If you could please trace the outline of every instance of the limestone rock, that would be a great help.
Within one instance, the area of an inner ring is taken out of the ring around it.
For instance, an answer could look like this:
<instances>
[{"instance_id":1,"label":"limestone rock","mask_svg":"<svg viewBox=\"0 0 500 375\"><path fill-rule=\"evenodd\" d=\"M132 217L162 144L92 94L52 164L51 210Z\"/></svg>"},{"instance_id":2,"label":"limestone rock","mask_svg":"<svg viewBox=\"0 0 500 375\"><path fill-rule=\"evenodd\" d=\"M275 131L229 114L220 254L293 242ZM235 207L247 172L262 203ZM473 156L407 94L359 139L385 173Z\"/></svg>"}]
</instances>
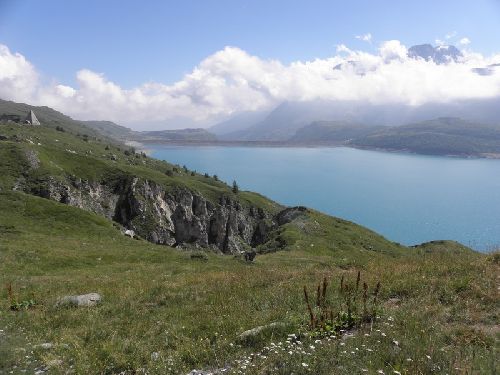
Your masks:
<instances>
[{"instance_id":1,"label":"limestone rock","mask_svg":"<svg viewBox=\"0 0 500 375\"><path fill-rule=\"evenodd\" d=\"M88 294L80 295L66 296L61 298L57 301L56 306L63 306L84 307L90 307L95 306L101 302L101 296L97 293L90 293Z\"/></svg>"},{"instance_id":2,"label":"limestone rock","mask_svg":"<svg viewBox=\"0 0 500 375\"><path fill-rule=\"evenodd\" d=\"M242 333L238 336L238 341L242 342L246 342L252 339L253 338L258 336L265 331L271 329L282 328L286 326L285 323L281 322L274 322L267 325L255 327L255 328L248 330Z\"/></svg>"}]
</instances>

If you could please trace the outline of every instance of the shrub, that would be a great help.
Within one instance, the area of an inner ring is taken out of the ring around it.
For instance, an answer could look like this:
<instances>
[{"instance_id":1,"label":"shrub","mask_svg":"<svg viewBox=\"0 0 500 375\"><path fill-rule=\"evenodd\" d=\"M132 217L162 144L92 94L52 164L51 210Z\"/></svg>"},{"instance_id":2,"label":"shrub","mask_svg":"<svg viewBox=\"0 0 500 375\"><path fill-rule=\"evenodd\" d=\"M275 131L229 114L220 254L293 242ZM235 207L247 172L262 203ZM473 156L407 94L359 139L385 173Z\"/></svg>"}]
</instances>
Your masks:
<instances>
[{"instance_id":1,"label":"shrub","mask_svg":"<svg viewBox=\"0 0 500 375\"><path fill-rule=\"evenodd\" d=\"M11 283L9 283L6 287L7 289L7 293L9 301L9 306L10 310L15 311L27 310L32 308L36 306L36 302L33 295L30 299L20 300L14 294Z\"/></svg>"},{"instance_id":2,"label":"shrub","mask_svg":"<svg viewBox=\"0 0 500 375\"><path fill-rule=\"evenodd\" d=\"M237 182L235 181L233 181L232 189L233 193L237 194L239 192L239 188Z\"/></svg>"}]
</instances>

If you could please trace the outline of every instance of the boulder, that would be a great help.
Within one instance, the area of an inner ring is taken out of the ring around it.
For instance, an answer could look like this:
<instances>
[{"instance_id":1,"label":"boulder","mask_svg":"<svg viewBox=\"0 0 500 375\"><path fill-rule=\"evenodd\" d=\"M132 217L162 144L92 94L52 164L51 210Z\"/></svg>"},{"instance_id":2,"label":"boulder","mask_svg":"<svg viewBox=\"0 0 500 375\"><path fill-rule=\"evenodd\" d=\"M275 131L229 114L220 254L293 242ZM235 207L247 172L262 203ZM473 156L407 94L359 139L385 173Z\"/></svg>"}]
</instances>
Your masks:
<instances>
[{"instance_id":1,"label":"boulder","mask_svg":"<svg viewBox=\"0 0 500 375\"><path fill-rule=\"evenodd\" d=\"M245 331L238 336L237 340L241 343L243 343L251 341L255 338L257 337L264 332L270 330L286 327L286 324L282 322L274 322L267 325L255 327L255 328Z\"/></svg>"},{"instance_id":2,"label":"boulder","mask_svg":"<svg viewBox=\"0 0 500 375\"><path fill-rule=\"evenodd\" d=\"M90 294L68 296L64 296L57 301L56 306L60 307L61 306L86 307L90 307L95 306L101 302L101 296L97 293L88 293Z\"/></svg>"}]
</instances>

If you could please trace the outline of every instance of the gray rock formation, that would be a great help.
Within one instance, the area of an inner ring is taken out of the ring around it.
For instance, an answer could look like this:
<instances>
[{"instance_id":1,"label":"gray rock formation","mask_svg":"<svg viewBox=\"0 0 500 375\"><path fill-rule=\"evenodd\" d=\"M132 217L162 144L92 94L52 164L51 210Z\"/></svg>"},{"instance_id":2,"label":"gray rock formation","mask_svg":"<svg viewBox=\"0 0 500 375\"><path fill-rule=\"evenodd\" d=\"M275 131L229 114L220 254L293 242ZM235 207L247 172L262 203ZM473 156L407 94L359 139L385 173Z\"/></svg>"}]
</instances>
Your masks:
<instances>
[{"instance_id":1,"label":"gray rock formation","mask_svg":"<svg viewBox=\"0 0 500 375\"><path fill-rule=\"evenodd\" d=\"M184 188L168 189L154 182L129 176L123 176L115 180L104 182L92 182L73 177L65 181L51 177L33 184L27 183L16 188L36 195L90 211L104 216L119 223L140 237L154 243L174 246L189 244L195 247L211 248L227 254L238 254L267 241L268 233L277 225L272 217L262 210L251 207L244 207L237 201L228 196L222 196L218 202L208 200L198 193Z\"/></svg>"},{"instance_id":2,"label":"gray rock formation","mask_svg":"<svg viewBox=\"0 0 500 375\"><path fill-rule=\"evenodd\" d=\"M101 296L97 293L88 293L90 294L80 295L66 296L61 298L57 301L56 306L61 307L61 306L84 307L89 307L96 306L101 300Z\"/></svg>"}]
</instances>

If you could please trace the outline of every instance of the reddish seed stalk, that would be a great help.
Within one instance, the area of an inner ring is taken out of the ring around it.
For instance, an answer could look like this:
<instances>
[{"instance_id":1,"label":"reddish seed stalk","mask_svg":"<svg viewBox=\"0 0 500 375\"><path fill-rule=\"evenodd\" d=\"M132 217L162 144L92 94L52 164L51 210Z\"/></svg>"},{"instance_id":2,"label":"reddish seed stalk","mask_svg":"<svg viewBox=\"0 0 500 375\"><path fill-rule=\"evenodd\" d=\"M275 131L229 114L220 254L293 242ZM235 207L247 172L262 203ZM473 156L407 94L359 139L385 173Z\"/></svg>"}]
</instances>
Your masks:
<instances>
[{"instance_id":1,"label":"reddish seed stalk","mask_svg":"<svg viewBox=\"0 0 500 375\"><path fill-rule=\"evenodd\" d=\"M310 324L312 329L314 329L314 325L315 319L314 314L312 310L311 306L309 302L309 299L306 286L304 286L304 294L305 300L308 310L310 317Z\"/></svg>"}]
</instances>

